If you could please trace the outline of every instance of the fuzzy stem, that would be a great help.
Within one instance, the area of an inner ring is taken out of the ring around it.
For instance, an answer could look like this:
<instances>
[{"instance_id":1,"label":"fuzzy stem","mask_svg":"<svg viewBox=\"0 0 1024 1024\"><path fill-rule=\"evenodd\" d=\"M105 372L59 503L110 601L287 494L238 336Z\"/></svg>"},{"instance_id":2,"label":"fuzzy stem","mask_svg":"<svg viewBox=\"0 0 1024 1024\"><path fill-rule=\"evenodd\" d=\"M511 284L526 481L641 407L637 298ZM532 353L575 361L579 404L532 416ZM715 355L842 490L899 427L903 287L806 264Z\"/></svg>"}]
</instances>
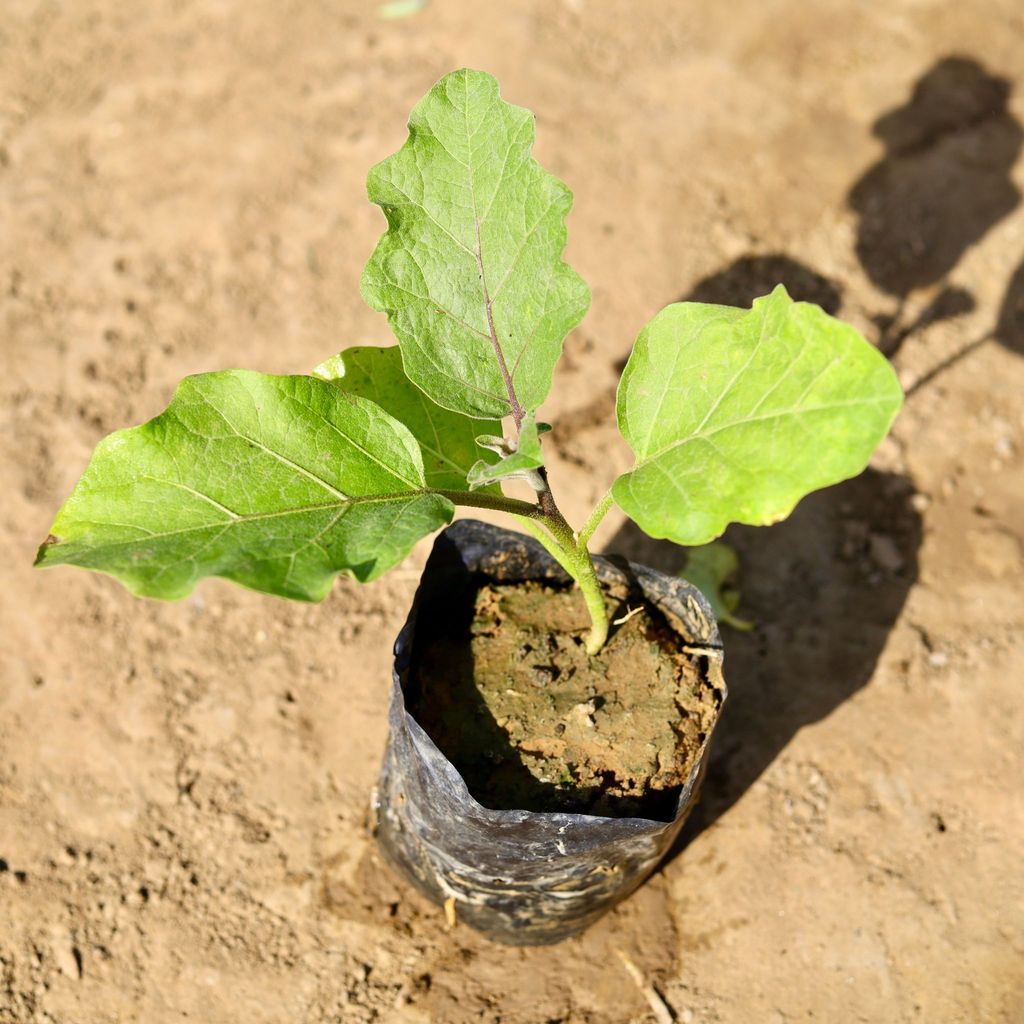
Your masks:
<instances>
[{"instance_id":1,"label":"fuzzy stem","mask_svg":"<svg viewBox=\"0 0 1024 1024\"><path fill-rule=\"evenodd\" d=\"M592 560L588 551L585 548L580 552L582 556L579 565L580 572L576 577L591 617L591 630L584 645L589 656L597 655L607 640L609 628L608 612Z\"/></svg>"},{"instance_id":2,"label":"fuzzy stem","mask_svg":"<svg viewBox=\"0 0 1024 1024\"><path fill-rule=\"evenodd\" d=\"M533 519L541 517L543 513L537 506L521 500L491 493L429 488L423 493L433 493L444 497L456 505L488 509L505 512L517 516Z\"/></svg>"},{"instance_id":3,"label":"fuzzy stem","mask_svg":"<svg viewBox=\"0 0 1024 1024\"><path fill-rule=\"evenodd\" d=\"M589 517L577 536L577 546L582 549L586 548L591 537L602 520L609 510L612 504L612 494L610 489L602 498Z\"/></svg>"},{"instance_id":4,"label":"fuzzy stem","mask_svg":"<svg viewBox=\"0 0 1024 1024\"><path fill-rule=\"evenodd\" d=\"M584 546L579 546L572 531L560 515L556 518L543 516L529 524L530 530L560 564L573 578L579 586L591 619L591 629L585 642L586 652L592 656L598 653L607 639L609 628L608 612L589 550ZM540 529L540 522L550 531L550 536Z\"/></svg>"},{"instance_id":5,"label":"fuzzy stem","mask_svg":"<svg viewBox=\"0 0 1024 1024\"><path fill-rule=\"evenodd\" d=\"M609 628L608 613L596 574L595 568L585 541L577 538L557 507L549 489L545 486L545 491L540 493L537 505L504 496L478 492L438 489L431 489L426 493L437 493L457 505L491 509L512 514L523 524L579 586L591 619L591 628L584 645L589 656L596 654L606 642Z\"/></svg>"},{"instance_id":6,"label":"fuzzy stem","mask_svg":"<svg viewBox=\"0 0 1024 1024\"><path fill-rule=\"evenodd\" d=\"M549 532L541 527L539 520L517 515L515 517L523 526L545 549L558 564L575 580L576 576L574 564L563 549L554 539Z\"/></svg>"}]
</instances>

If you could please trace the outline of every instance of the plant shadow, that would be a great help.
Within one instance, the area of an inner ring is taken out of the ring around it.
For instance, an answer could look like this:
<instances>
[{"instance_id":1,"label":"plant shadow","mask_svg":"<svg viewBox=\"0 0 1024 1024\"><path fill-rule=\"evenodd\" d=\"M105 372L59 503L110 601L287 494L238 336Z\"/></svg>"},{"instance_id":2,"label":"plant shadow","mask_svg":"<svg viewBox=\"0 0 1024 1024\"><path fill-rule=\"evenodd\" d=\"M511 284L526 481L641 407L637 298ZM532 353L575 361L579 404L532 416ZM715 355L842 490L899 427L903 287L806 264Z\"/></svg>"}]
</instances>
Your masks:
<instances>
[{"instance_id":1,"label":"plant shadow","mask_svg":"<svg viewBox=\"0 0 1024 1024\"><path fill-rule=\"evenodd\" d=\"M908 388L906 394L908 398L928 387L941 375L958 364L989 341L995 340L1011 352L1024 356L1024 261L1012 274L1001 304L996 324L992 331L972 340L931 368Z\"/></svg>"},{"instance_id":2,"label":"plant shadow","mask_svg":"<svg viewBox=\"0 0 1024 1024\"><path fill-rule=\"evenodd\" d=\"M988 71L970 56L944 57L918 79L909 98L877 119L872 133L884 143L886 154L851 187L847 204L858 216L856 253L864 270L875 285L898 301L894 314L876 317L881 333L879 348L890 357L898 351L906 338L927 323L972 310L973 298L964 290L949 286L946 279L968 249L1019 205L1021 196L1011 175L1024 141L1024 130L1008 109L1011 82ZM928 301L912 323L904 323L904 309L909 295L924 290Z\"/></svg>"},{"instance_id":3,"label":"plant shadow","mask_svg":"<svg viewBox=\"0 0 1024 1024\"><path fill-rule=\"evenodd\" d=\"M1024 261L1022 261L1013 274L1008 285L1001 307L994 336L1003 346L1019 355L1024 356Z\"/></svg>"},{"instance_id":4,"label":"plant shadow","mask_svg":"<svg viewBox=\"0 0 1024 1024\"><path fill-rule=\"evenodd\" d=\"M732 526L723 538L740 554L741 614L757 622L749 634L725 628L725 674L730 694L715 736L701 799L663 865L730 809L757 780L799 730L825 718L871 680L880 654L918 574L918 552L922 537L921 516L911 507L912 485L905 476L868 469L862 476L805 498L788 520L768 529ZM627 521L607 549L666 572L679 572L684 549L668 542L652 540Z\"/></svg>"},{"instance_id":5,"label":"plant shadow","mask_svg":"<svg viewBox=\"0 0 1024 1024\"><path fill-rule=\"evenodd\" d=\"M772 253L761 255L746 255L739 258L727 267L709 275L697 282L692 289L678 300L748 308L756 298L769 294L778 284L784 285L793 299L817 304L829 314L837 314L841 304L841 290L836 283L808 266L782 253Z\"/></svg>"},{"instance_id":6,"label":"plant shadow","mask_svg":"<svg viewBox=\"0 0 1024 1024\"><path fill-rule=\"evenodd\" d=\"M793 299L818 304L828 313L835 314L841 306L842 293L838 284L805 264L782 253L744 255L722 269L706 276L675 301L682 302L690 301L749 308L755 299L767 295L779 284L783 284ZM554 425L553 439L559 446L561 454L571 461L582 462L574 450L573 441L595 428L613 422L617 387L612 386L598 393L585 404L575 409L572 416ZM617 375L621 375L628 360L628 355L615 361L614 366Z\"/></svg>"}]
</instances>

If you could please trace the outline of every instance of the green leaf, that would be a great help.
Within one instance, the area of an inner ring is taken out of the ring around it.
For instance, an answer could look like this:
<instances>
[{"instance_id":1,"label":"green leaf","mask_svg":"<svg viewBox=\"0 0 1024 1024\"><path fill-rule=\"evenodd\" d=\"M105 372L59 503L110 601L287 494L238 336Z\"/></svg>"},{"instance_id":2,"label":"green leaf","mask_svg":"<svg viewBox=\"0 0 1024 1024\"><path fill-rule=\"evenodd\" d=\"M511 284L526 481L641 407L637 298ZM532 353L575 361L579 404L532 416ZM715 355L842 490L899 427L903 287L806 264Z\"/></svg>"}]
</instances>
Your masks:
<instances>
[{"instance_id":1,"label":"green leaf","mask_svg":"<svg viewBox=\"0 0 1024 1024\"><path fill-rule=\"evenodd\" d=\"M138 595L171 599L186 596L201 577L218 575L263 592L304 600L321 600L339 570L363 581L373 580L401 560L418 539L450 521L454 507L443 497L426 492L419 446L406 428L374 404L312 377L274 377L246 371L226 371L185 378L165 412L142 426L116 432L99 444L85 473L53 524L51 536L38 552L37 565L71 564L112 574Z\"/></svg>"},{"instance_id":2,"label":"green leaf","mask_svg":"<svg viewBox=\"0 0 1024 1024\"><path fill-rule=\"evenodd\" d=\"M786 517L805 494L858 474L890 426L903 400L900 385L888 361L852 328L807 303L794 303L781 286L747 310L693 303L674 304L661 311L642 329L618 387L618 426L637 457L635 468L614 481L614 500L648 534L693 547L716 538L731 521L763 526Z\"/></svg>"},{"instance_id":3,"label":"green leaf","mask_svg":"<svg viewBox=\"0 0 1024 1024\"><path fill-rule=\"evenodd\" d=\"M389 225L364 270L361 289L370 307L385 312L400 343L407 375L440 406L478 418L499 418L535 410L546 398L565 335L583 318L591 297L585 282L560 258L567 238L564 219L572 204L571 192L530 157L535 132L533 114L500 100L496 79L478 71L460 70L443 77L414 109L409 120L410 137L398 152L372 169L368 178L369 198L382 207Z\"/></svg>"},{"instance_id":4,"label":"green leaf","mask_svg":"<svg viewBox=\"0 0 1024 1024\"><path fill-rule=\"evenodd\" d=\"M482 425L500 432L500 422L485 423L439 407L408 379L403 368L401 354L397 345L386 348L352 347L326 361L314 370L315 375L331 382L346 392L369 399L408 428L418 443L422 454L426 482L432 488L466 490L468 473L479 455L475 439Z\"/></svg>"},{"instance_id":5,"label":"green leaf","mask_svg":"<svg viewBox=\"0 0 1024 1024\"><path fill-rule=\"evenodd\" d=\"M478 445L497 451L502 456L497 463L490 464L483 460L476 462L469 472L468 481L472 491L503 479L524 479L532 482L536 476L535 471L544 464L539 437L540 433L550 429L549 424L538 424L532 412L524 418L517 441L510 441L500 437L484 435L476 438Z\"/></svg>"},{"instance_id":6,"label":"green leaf","mask_svg":"<svg viewBox=\"0 0 1024 1024\"><path fill-rule=\"evenodd\" d=\"M732 547L722 542L715 542L688 550L685 568L679 575L697 587L708 600L719 624L725 623L740 631L750 631L754 624L738 617L734 614L739 602L739 591L731 584L739 566L738 556Z\"/></svg>"}]
</instances>

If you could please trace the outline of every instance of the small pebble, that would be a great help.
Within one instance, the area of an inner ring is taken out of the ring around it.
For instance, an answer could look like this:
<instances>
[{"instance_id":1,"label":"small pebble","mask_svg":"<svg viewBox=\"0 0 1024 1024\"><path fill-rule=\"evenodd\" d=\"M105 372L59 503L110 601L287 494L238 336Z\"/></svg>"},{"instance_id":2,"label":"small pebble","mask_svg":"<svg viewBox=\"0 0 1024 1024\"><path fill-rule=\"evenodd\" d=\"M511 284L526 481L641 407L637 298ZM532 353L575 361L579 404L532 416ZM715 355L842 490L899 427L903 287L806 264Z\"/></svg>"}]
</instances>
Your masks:
<instances>
[{"instance_id":1,"label":"small pebble","mask_svg":"<svg viewBox=\"0 0 1024 1024\"><path fill-rule=\"evenodd\" d=\"M949 664L949 655L941 651L934 651L929 654L928 659L929 665L934 668L942 668Z\"/></svg>"},{"instance_id":2,"label":"small pebble","mask_svg":"<svg viewBox=\"0 0 1024 1024\"><path fill-rule=\"evenodd\" d=\"M572 708L569 714L578 719L588 728L594 728L596 724L593 714L595 707L595 703L592 699L588 701L579 703Z\"/></svg>"},{"instance_id":3,"label":"small pebble","mask_svg":"<svg viewBox=\"0 0 1024 1024\"><path fill-rule=\"evenodd\" d=\"M882 570L893 573L897 572L904 566L904 559L895 541L889 536L883 534L871 533L869 540L869 550L872 561Z\"/></svg>"},{"instance_id":4,"label":"small pebble","mask_svg":"<svg viewBox=\"0 0 1024 1024\"><path fill-rule=\"evenodd\" d=\"M533 684L537 686L545 686L553 682L557 677L557 671L554 667L548 666L534 666L530 671L530 679Z\"/></svg>"}]
</instances>

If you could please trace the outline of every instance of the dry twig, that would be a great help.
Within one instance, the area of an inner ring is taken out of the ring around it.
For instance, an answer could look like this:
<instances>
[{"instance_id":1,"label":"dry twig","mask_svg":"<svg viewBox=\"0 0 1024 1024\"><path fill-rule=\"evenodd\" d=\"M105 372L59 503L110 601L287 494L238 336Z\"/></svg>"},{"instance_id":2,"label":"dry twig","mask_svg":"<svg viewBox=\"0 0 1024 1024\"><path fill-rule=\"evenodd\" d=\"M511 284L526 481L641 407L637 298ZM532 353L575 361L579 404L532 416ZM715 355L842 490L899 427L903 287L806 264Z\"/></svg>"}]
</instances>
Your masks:
<instances>
[{"instance_id":1,"label":"dry twig","mask_svg":"<svg viewBox=\"0 0 1024 1024\"><path fill-rule=\"evenodd\" d=\"M630 957L621 949L616 950L624 966L650 1007L658 1024L673 1024L675 1018L668 1006L652 985L647 982L640 970Z\"/></svg>"}]
</instances>

